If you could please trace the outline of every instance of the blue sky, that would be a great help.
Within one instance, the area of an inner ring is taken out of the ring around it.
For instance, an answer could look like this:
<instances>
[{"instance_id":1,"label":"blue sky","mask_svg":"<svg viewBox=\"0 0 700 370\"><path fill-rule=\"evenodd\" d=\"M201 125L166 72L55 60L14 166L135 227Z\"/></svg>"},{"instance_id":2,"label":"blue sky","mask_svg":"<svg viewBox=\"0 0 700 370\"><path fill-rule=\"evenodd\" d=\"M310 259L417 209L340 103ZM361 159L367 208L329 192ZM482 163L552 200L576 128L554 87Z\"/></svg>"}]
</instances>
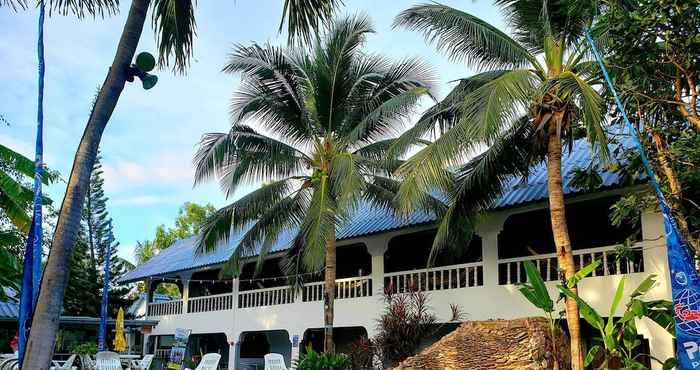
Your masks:
<instances>
[{"instance_id":1,"label":"blue sky","mask_svg":"<svg viewBox=\"0 0 700 370\"><path fill-rule=\"evenodd\" d=\"M214 183L194 188L191 160L196 145L203 132L226 131L229 126L228 111L229 100L241 77L220 72L234 43L269 42L283 45L285 38L277 34L283 0L200 0L196 9L197 35L191 68L185 76L176 75L167 70L158 71L159 82L153 90L145 91L137 84L127 85L103 137L101 147L109 210L114 220L116 236L121 243L120 255L131 260L135 241L151 238L157 224L171 225L179 207L185 200L223 206L227 201ZM105 19L83 19L55 16L47 19L45 27L46 69L45 123L45 162L67 179L75 151L87 119L91 101L111 62L130 2L123 0L120 15ZM0 11L0 67L0 112L11 125L0 127L0 142L33 158L36 112L36 10L13 13L2 7ZM451 62L424 42L418 33L390 28L394 16L417 1L346 0L345 13L366 12L373 20L377 33L368 40L366 49L395 58L418 56L431 65L439 78L439 97L450 91L450 81L471 73L463 64ZM489 1L449 1L445 3L479 16L502 28L502 17ZM147 23L138 50L154 52L153 31ZM59 183L46 190L58 203L63 197L66 183ZM240 190L236 198L252 188Z\"/></svg>"}]
</instances>

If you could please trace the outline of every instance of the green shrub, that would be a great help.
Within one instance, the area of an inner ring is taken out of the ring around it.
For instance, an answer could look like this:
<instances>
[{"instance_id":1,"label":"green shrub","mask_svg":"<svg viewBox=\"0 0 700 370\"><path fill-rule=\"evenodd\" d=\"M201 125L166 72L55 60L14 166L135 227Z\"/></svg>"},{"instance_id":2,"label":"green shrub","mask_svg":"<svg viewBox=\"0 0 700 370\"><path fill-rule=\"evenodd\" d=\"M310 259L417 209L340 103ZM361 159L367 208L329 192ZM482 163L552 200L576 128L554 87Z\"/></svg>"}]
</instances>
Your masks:
<instances>
[{"instance_id":1,"label":"green shrub","mask_svg":"<svg viewBox=\"0 0 700 370\"><path fill-rule=\"evenodd\" d=\"M336 354L319 353L315 352L311 347L307 347L307 354L301 354L300 359L295 362L295 370L352 370L352 364L350 359L347 355L335 353Z\"/></svg>"},{"instance_id":2,"label":"green shrub","mask_svg":"<svg viewBox=\"0 0 700 370\"><path fill-rule=\"evenodd\" d=\"M97 353L98 351L97 344L94 342L87 342L75 346L71 351L72 354L88 354L93 355Z\"/></svg>"}]
</instances>

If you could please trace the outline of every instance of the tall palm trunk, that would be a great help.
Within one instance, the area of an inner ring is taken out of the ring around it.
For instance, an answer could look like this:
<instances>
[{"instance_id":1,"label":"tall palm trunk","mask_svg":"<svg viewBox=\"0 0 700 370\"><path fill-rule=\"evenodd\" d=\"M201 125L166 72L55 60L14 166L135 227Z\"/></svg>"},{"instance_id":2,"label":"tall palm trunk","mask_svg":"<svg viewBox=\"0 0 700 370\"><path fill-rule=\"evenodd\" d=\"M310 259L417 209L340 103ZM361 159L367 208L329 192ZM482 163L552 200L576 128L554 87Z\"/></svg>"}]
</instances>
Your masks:
<instances>
[{"instance_id":1,"label":"tall palm trunk","mask_svg":"<svg viewBox=\"0 0 700 370\"><path fill-rule=\"evenodd\" d=\"M65 195L59 215L48 261L44 272L39 296L22 368L34 370L48 370L53 354L54 343L65 290L68 280L69 265L80 225L82 210L98 148L104 129L115 108L126 81L126 71L133 57L142 32L150 0L133 0L129 12L117 49L113 63L101 88L77 150Z\"/></svg>"},{"instance_id":2,"label":"tall palm trunk","mask_svg":"<svg viewBox=\"0 0 700 370\"><path fill-rule=\"evenodd\" d=\"M334 351L333 331L334 311L334 304L336 285L336 250L335 231L332 238L327 242L325 268L325 283L324 306L324 351L327 353L333 353Z\"/></svg>"},{"instance_id":3,"label":"tall palm trunk","mask_svg":"<svg viewBox=\"0 0 700 370\"><path fill-rule=\"evenodd\" d=\"M561 169L562 146L558 128L564 118L564 112L554 112L548 130L547 178L550 216L557 257L560 269L562 269L567 279L571 278L576 272L566 219ZM566 297L565 304L567 322L571 343L571 358L572 370L583 370L583 351L580 332L579 311L576 301ZM572 291L577 292L576 286Z\"/></svg>"}]
</instances>

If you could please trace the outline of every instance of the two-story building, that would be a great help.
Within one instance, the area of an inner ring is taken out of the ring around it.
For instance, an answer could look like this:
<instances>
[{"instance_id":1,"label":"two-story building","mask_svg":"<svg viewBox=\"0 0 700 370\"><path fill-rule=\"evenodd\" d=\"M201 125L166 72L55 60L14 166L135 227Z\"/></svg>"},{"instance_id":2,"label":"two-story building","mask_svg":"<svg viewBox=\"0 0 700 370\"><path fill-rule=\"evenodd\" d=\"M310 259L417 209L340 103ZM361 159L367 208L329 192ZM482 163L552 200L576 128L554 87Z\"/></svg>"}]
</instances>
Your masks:
<instances>
[{"instance_id":1,"label":"two-story building","mask_svg":"<svg viewBox=\"0 0 700 370\"><path fill-rule=\"evenodd\" d=\"M524 260L536 262L554 297L559 276L547 207L546 168L542 165L534 167L528 179L512 179L503 195L496 201L477 229L476 235L459 256L445 251L433 267L427 267L427 259L435 229L435 218L430 214L416 213L407 219L397 219L390 210L359 207L349 223L338 230L338 274L335 310L335 337L338 350L343 351L362 335L373 336L383 308L382 292L388 285L402 293L411 282L429 294L430 304L440 320L449 320L451 303L459 305L468 320L506 319L542 315L518 293L517 284L525 282ZM180 289L181 299L148 303L147 319L159 322L148 334L146 351L166 354L176 328L191 329L190 353L217 352L222 353L222 369L262 369L263 354L274 352L284 354L288 366L308 344L320 349L323 337L322 276L312 277L298 289L291 289L278 266L290 239L281 240L275 245L260 274L253 278L252 262L245 266L239 279L219 280L220 270L235 248L238 239L234 236L229 243L208 254L195 255L193 238L181 240L121 278L122 283L145 281L151 297L159 283L175 283ZM662 217L656 211L643 213L639 225L614 227L609 220L610 206L622 195L643 190L646 185L624 186L618 174L604 170L599 174L603 184L594 191L574 188L571 179L575 169L589 167L591 157L585 142L578 141L570 153L564 155L563 169L568 222L577 267L598 258L603 264L580 284L580 295L597 310L607 313L618 282L625 277L627 290L631 292L647 275L656 274L660 280L647 296L651 299L671 299ZM638 325L649 354L663 360L673 355L673 338L661 328L645 320ZM620 248L620 243L630 237L635 241L629 249Z\"/></svg>"}]
</instances>

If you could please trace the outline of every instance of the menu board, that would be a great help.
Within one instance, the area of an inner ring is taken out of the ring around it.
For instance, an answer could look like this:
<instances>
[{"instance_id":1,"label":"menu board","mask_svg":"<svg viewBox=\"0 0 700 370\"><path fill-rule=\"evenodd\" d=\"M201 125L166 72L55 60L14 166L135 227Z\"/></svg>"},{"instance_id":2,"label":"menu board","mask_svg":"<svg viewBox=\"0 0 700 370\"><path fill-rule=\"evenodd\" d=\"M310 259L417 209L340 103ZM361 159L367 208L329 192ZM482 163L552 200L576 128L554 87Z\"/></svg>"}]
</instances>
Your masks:
<instances>
[{"instance_id":1,"label":"menu board","mask_svg":"<svg viewBox=\"0 0 700 370\"><path fill-rule=\"evenodd\" d=\"M185 358L189 336L191 332L191 329L176 328L174 336L174 342L171 348L167 369L179 370L183 369L183 363Z\"/></svg>"}]
</instances>

